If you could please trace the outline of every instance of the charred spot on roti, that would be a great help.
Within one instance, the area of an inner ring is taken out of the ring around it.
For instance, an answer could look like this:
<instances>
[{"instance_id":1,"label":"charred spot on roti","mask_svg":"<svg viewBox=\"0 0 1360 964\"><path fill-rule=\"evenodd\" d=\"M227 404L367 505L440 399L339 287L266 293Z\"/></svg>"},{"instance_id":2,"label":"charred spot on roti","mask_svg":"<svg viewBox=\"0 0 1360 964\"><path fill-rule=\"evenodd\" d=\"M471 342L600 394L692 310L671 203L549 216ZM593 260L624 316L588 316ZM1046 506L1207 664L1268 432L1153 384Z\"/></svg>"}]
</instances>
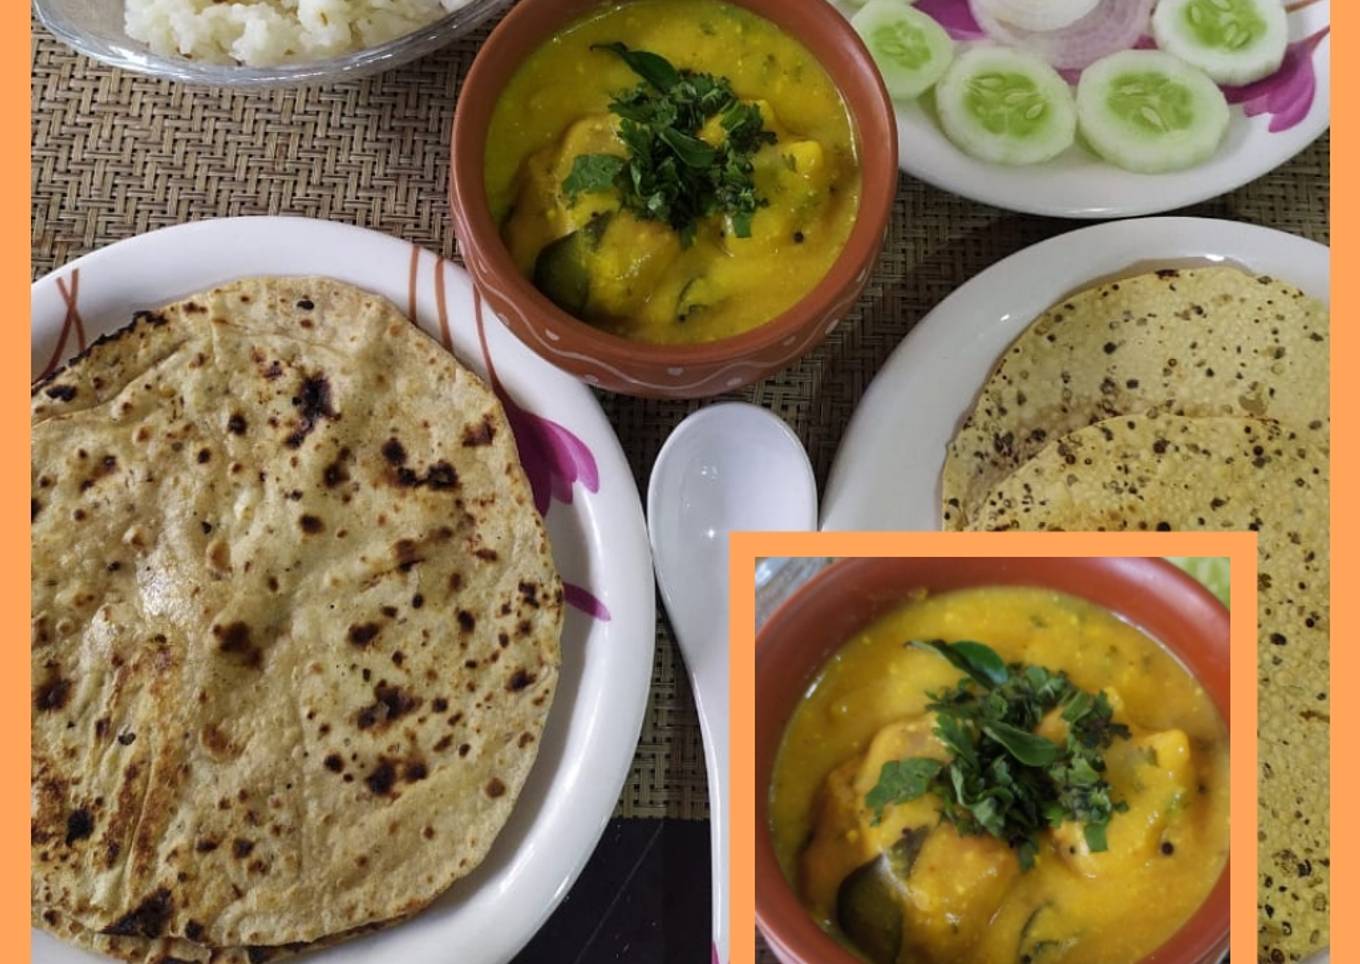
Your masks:
<instances>
[{"instance_id":1,"label":"charred spot on roti","mask_svg":"<svg viewBox=\"0 0 1360 964\"><path fill-rule=\"evenodd\" d=\"M506 686L507 691L513 692L517 692L524 689L530 685L535 681L535 676L522 668L514 671L508 680Z\"/></svg>"},{"instance_id":2,"label":"charred spot on roti","mask_svg":"<svg viewBox=\"0 0 1360 964\"><path fill-rule=\"evenodd\" d=\"M71 682L58 675L52 675L36 689L34 702L37 710L41 712L55 712L65 707L71 692Z\"/></svg>"},{"instance_id":3,"label":"charred spot on roti","mask_svg":"<svg viewBox=\"0 0 1360 964\"><path fill-rule=\"evenodd\" d=\"M334 488L345 482L350 481L350 475L345 463L351 458L351 450L347 447L342 447L333 461L329 463L323 471L322 478L323 485L327 488Z\"/></svg>"},{"instance_id":4,"label":"charred spot on roti","mask_svg":"<svg viewBox=\"0 0 1360 964\"><path fill-rule=\"evenodd\" d=\"M239 412L234 412L229 418L227 422L227 431L232 434L239 436L244 435L248 426L247 420L243 414Z\"/></svg>"},{"instance_id":5,"label":"charred spot on roti","mask_svg":"<svg viewBox=\"0 0 1360 964\"><path fill-rule=\"evenodd\" d=\"M291 401L298 414L294 429L285 440L286 447L298 449L322 420L335 421L340 416L332 406L330 381L322 373L314 373L303 378L296 393Z\"/></svg>"},{"instance_id":6,"label":"charred spot on roti","mask_svg":"<svg viewBox=\"0 0 1360 964\"><path fill-rule=\"evenodd\" d=\"M365 778L364 783L375 796L386 796L391 794L397 777L397 771L392 761L384 757L379 759L377 763Z\"/></svg>"},{"instance_id":7,"label":"charred spot on roti","mask_svg":"<svg viewBox=\"0 0 1360 964\"><path fill-rule=\"evenodd\" d=\"M403 446L397 438L391 437L384 444L382 448L382 456L390 465L397 466L401 466L405 464L407 459L407 454Z\"/></svg>"},{"instance_id":8,"label":"charred spot on roti","mask_svg":"<svg viewBox=\"0 0 1360 964\"><path fill-rule=\"evenodd\" d=\"M373 689L373 702L359 710L355 718L356 727L361 730L373 729L378 732L384 731L399 719L417 709L423 703L422 698L400 687L381 681Z\"/></svg>"},{"instance_id":9,"label":"charred spot on roti","mask_svg":"<svg viewBox=\"0 0 1360 964\"><path fill-rule=\"evenodd\" d=\"M262 651L252 640L251 628L245 622L237 620L225 625L215 624L211 630L218 641L217 652L230 661L245 667L257 669L261 666L263 659Z\"/></svg>"},{"instance_id":10,"label":"charred spot on roti","mask_svg":"<svg viewBox=\"0 0 1360 964\"><path fill-rule=\"evenodd\" d=\"M93 834L95 823L93 815L89 809L82 807L71 812L67 817L65 839L65 844L69 847L80 841L88 838Z\"/></svg>"},{"instance_id":11,"label":"charred spot on roti","mask_svg":"<svg viewBox=\"0 0 1360 964\"><path fill-rule=\"evenodd\" d=\"M232 847L232 856L239 860L244 859L252 854L255 848L255 842L249 839L237 837L233 840Z\"/></svg>"},{"instance_id":12,"label":"charred spot on roti","mask_svg":"<svg viewBox=\"0 0 1360 964\"><path fill-rule=\"evenodd\" d=\"M75 386L58 384L49 387L45 390L45 394L50 398L64 402L69 402L77 398L78 390Z\"/></svg>"},{"instance_id":13,"label":"charred spot on roti","mask_svg":"<svg viewBox=\"0 0 1360 964\"><path fill-rule=\"evenodd\" d=\"M319 517L309 514L304 514L299 517L299 526L304 533L310 535L320 534L324 532L325 526L323 522Z\"/></svg>"},{"instance_id":14,"label":"charred spot on roti","mask_svg":"<svg viewBox=\"0 0 1360 964\"><path fill-rule=\"evenodd\" d=\"M488 413L475 425L465 427L462 440L463 447L470 448L490 445L495 438L495 427L491 417Z\"/></svg>"},{"instance_id":15,"label":"charred spot on roti","mask_svg":"<svg viewBox=\"0 0 1360 964\"><path fill-rule=\"evenodd\" d=\"M134 313L133 318L134 325L138 323L145 323L154 328L164 327L170 321L165 314L159 311L143 310L139 310Z\"/></svg>"},{"instance_id":16,"label":"charred spot on roti","mask_svg":"<svg viewBox=\"0 0 1360 964\"><path fill-rule=\"evenodd\" d=\"M459 477L453 466L447 460L438 460L429 465L423 474L403 465L395 469L391 476L392 481L397 487L414 489L427 488L433 491L449 491L459 487Z\"/></svg>"},{"instance_id":17,"label":"charred spot on roti","mask_svg":"<svg viewBox=\"0 0 1360 964\"><path fill-rule=\"evenodd\" d=\"M456 616L460 629L465 633L470 633L474 631L476 626L476 618L471 612L465 609L458 609Z\"/></svg>"},{"instance_id":18,"label":"charred spot on roti","mask_svg":"<svg viewBox=\"0 0 1360 964\"><path fill-rule=\"evenodd\" d=\"M375 621L351 625L348 630L348 639L351 644L362 649L367 647L380 632L381 628Z\"/></svg>"},{"instance_id":19,"label":"charred spot on roti","mask_svg":"<svg viewBox=\"0 0 1360 964\"><path fill-rule=\"evenodd\" d=\"M506 791L506 785L498 778L493 777L485 786L485 792L487 796L493 799L501 797Z\"/></svg>"},{"instance_id":20,"label":"charred spot on roti","mask_svg":"<svg viewBox=\"0 0 1360 964\"><path fill-rule=\"evenodd\" d=\"M136 937L151 939L161 936L173 912L173 902L169 890L162 887L145 898L134 908L101 931L105 935L115 936Z\"/></svg>"}]
</instances>

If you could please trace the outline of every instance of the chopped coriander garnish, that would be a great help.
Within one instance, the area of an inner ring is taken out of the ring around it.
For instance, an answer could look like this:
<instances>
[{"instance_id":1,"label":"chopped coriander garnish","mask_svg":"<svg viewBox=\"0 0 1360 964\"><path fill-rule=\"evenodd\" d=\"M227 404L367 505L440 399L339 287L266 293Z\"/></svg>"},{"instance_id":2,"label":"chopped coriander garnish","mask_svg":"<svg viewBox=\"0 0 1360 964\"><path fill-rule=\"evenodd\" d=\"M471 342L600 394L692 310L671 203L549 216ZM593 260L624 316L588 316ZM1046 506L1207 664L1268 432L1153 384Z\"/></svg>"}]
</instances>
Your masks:
<instances>
[{"instance_id":1,"label":"chopped coriander garnish","mask_svg":"<svg viewBox=\"0 0 1360 964\"><path fill-rule=\"evenodd\" d=\"M609 109L619 117L619 135L627 150L627 158L601 154L577 156L562 188L572 202L581 194L617 190L622 208L640 219L662 221L678 231L684 244L692 242L699 220L718 213L729 217L736 237L750 237L753 214L768 202L755 192L751 157L762 145L776 142L774 133L765 129L759 108L738 99L726 78L676 68L662 56L618 43L596 44L592 49L608 51L622 59L644 82L614 96ZM726 136L721 146L710 145L696 136L705 123L717 115Z\"/></svg>"},{"instance_id":2,"label":"chopped coriander garnish","mask_svg":"<svg viewBox=\"0 0 1360 964\"><path fill-rule=\"evenodd\" d=\"M1069 820L1081 823L1087 847L1094 853L1107 850L1106 830L1113 814L1127 810L1127 803L1112 800L1103 753L1117 738L1129 738L1129 727L1112 721L1112 709L1105 694L1080 691L1063 673L1018 663L1006 664L992 648L970 640L952 643L938 640L906 644L938 653L966 675L952 690L929 694L928 708L936 713L935 735L951 755L947 762L917 757L885 763L865 802L879 821L886 806L914 800L930 792L942 802L941 816L964 835L991 834L1014 848L1024 870L1033 865L1040 831ZM1069 730L1061 744L1033 732L1047 713L1059 708Z\"/></svg>"},{"instance_id":3,"label":"chopped coriander garnish","mask_svg":"<svg viewBox=\"0 0 1360 964\"><path fill-rule=\"evenodd\" d=\"M613 155L579 155L574 158L572 170L563 182L563 189L573 202L581 193L598 193L611 189L615 179L626 165L624 159Z\"/></svg>"}]
</instances>

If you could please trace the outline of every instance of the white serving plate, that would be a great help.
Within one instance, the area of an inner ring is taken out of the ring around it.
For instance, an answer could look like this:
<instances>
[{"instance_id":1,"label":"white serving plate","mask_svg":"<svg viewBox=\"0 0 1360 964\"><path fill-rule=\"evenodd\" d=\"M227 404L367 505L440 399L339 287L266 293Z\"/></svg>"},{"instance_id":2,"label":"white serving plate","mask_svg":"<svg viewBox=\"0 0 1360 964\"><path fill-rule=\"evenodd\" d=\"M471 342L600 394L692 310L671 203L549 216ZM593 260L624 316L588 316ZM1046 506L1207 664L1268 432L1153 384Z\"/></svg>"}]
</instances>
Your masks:
<instances>
[{"instance_id":1,"label":"white serving plate","mask_svg":"<svg viewBox=\"0 0 1360 964\"><path fill-rule=\"evenodd\" d=\"M1256 273L1274 275L1325 301L1329 299L1329 248L1293 235L1240 222L1189 218L1155 218L1102 224L1070 232L1029 247L984 270L953 293L922 319L887 361L865 393L841 441L823 500L822 528L834 530L935 530L940 524L940 478L946 447L974 402L995 361L1038 315L1071 293L1112 275L1191 263L1236 263Z\"/></svg>"},{"instance_id":2,"label":"white serving plate","mask_svg":"<svg viewBox=\"0 0 1360 964\"><path fill-rule=\"evenodd\" d=\"M1190 170L1156 175L1137 174L1112 166L1079 144L1046 164L1014 167L975 160L948 141L933 115L933 92L897 108L900 166L905 172L936 187L984 203L1019 212L1073 218L1108 218L1160 213L1225 194L1269 172L1308 146L1328 128L1330 113L1330 0L1288 0L1291 47L1299 71L1289 79L1283 74L1264 82L1253 109L1264 108L1251 117L1243 105L1232 106L1232 122L1223 144L1212 159ZM967 0L917 0L920 9L952 22L967 11ZM838 0L841 11L851 15L857 5ZM1311 104L1307 102L1310 64L1312 89ZM956 38L970 33L955 29Z\"/></svg>"},{"instance_id":3,"label":"white serving plate","mask_svg":"<svg viewBox=\"0 0 1360 964\"><path fill-rule=\"evenodd\" d=\"M560 681L536 762L511 817L481 866L408 923L314 954L336 964L367 962L498 964L511 960L565 896L593 850L611 814L634 755L649 690L655 635L654 587L648 542L637 487L617 439L591 392L574 378L550 366L509 334L490 311L480 311L469 279L459 267L407 242L356 227L300 218L265 217L199 221L135 237L85 256L38 281L32 287L32 376L96 338L127 323L136 309L152 308L238 277L267 274L329 276L386 296L484 378L491 374L518 411L517 438L550 534L555 561L568 588ZM100 959L34 930L32 960L36 964L90 964ZM554 442L526 452L526 423Z\"/></svg>"}]
</instances>

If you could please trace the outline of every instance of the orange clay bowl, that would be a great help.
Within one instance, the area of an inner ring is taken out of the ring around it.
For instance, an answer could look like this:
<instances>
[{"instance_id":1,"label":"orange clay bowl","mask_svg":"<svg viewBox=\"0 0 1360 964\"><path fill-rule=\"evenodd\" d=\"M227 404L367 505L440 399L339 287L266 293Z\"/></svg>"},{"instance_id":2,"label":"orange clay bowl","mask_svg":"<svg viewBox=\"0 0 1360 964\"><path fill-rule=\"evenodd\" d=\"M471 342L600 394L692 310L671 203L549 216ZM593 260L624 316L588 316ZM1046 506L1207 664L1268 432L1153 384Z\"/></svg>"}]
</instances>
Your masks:
<instances>
[{"instance_id":1,"label":"orange clay bowl","mask_svg":"<svg viewBox=\"0 0 1360 964\"><path fill-rule=\"evenodd\" d=\"M883 243L897 182L897 139L893 106L867 50L843 16L822 0L727 0L767 18L806 47L829 74L849 108L859 151L862 182L859 214L843 250L821 282L787 312L738 336L692 345L656 345L611 335L564 312L543 295L516 268L491 216L484 181L486 138L495 102L522 61L563 27L602 5L601 0L519 0L483 45L463 82L453 123L450 191L454 228L463 258L481 296L519 339L548 361L595 386L630 395L670 398L702 398L748 385L784 367L817 346L850 310L863 288Z\"/></svg>"},{"instance_id":2,"label":"orange clay bowl","mask_svg":"<svg viewBox=\"0 0 1360 964\"><path fill-rule=\"evenodd\" d=\"M976 587L1019 585L1052 589L1091 601L1137 626L1176 655L1203 686L1227 724L1229 720L1229 614L1220 602L1192 578L1160 559L871 558L843 560L826 569L791 597L767 622L756 640L756 802L755 867L757 924L769 944L784 964L860 964L859 960L823 932L802 905L781 872L768 831L768 795L776 754L786 725L805 690L828 659L855 633L905 601L913 590L943 591ZM1229 878L1227 866L1204 903L1172 939L1144 960L1144 964L1216 964L1227 950L1229 935Z\"/></svg>"}]
</instances>

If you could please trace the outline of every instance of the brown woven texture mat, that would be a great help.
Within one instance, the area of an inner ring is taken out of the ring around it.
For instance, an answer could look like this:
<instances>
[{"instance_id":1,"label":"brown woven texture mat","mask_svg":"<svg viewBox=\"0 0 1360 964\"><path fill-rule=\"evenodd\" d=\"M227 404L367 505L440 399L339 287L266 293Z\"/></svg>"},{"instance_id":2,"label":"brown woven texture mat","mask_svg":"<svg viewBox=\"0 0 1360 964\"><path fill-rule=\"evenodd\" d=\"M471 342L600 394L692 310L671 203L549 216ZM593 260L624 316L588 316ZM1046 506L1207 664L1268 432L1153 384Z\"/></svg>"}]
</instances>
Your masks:
<instances>
[{"instance_id":1,"label":"brown woven texture mat","mask_svg":"<svg viewBox=\"0 0 1360 964\"><path fill-rule=\"evenodd\" d=\"M434 56L381 76L324 88L246 93L191 88L114 71L65 49L35 24L33 51L33 266L35 277L112 241L184 221L229 215L294 214L367 226L457 257L447 209L449 133L459 82L485 34L479 31ZM1015 215L952 196L903 177L886 249L860 305L823 346L796 365L737 396L771 408L790 423L808 446L819 481L824 482L842 432L864 389L896 345L931 307L981 269L1021 248L1079 225L1071 222ZM662 618L649 708L634 765L617 807L617 815L698 818L707 816L702 747L683 664ZM1327 242L1329 144L1325 138L1292 162L1247 187L1184 213L1246 220ZM642 488L655 455L670 430L700 403L661 402L601 396Z\"/></svg>"}]
</instances>

